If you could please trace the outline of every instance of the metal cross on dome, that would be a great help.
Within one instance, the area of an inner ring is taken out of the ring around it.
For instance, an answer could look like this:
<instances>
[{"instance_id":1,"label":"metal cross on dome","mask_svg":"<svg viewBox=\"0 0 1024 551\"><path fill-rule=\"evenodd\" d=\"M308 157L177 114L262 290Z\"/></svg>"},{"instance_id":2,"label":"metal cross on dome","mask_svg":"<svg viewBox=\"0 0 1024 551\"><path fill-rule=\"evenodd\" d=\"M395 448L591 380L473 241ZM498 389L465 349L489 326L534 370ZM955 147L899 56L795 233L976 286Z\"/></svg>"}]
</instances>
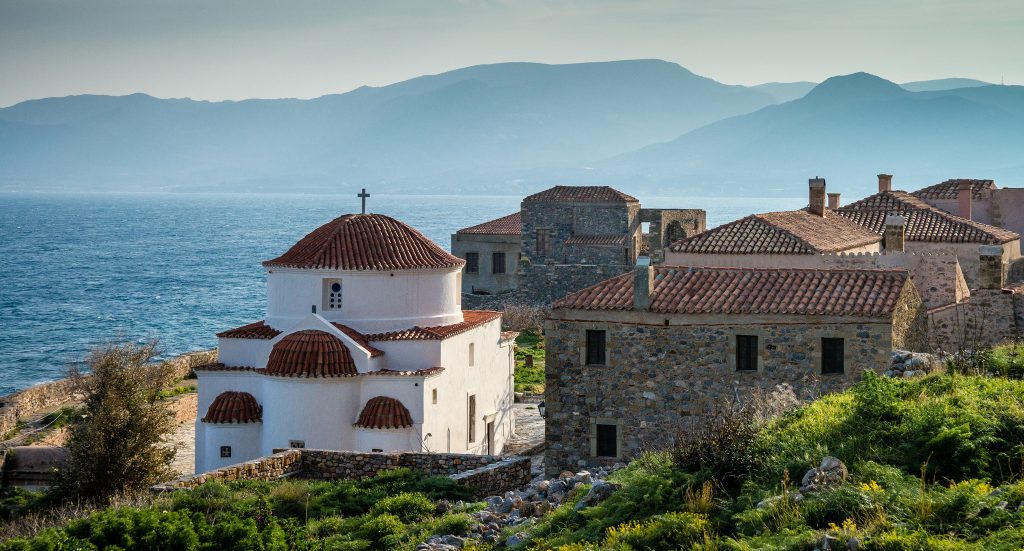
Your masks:
<instances>
[{"instance_id":1,"label":"metal cross on dome","mask_svg":"<svg viewBox=\"0 0 1024 551\"><path fill-rule=\"evenodd\" d=\"M362 214L366 214L366 199L370 197L370 194L366 192L364 187L361 192L356 196L361 198L362 204Z\"/></svg>"}]
</instances>

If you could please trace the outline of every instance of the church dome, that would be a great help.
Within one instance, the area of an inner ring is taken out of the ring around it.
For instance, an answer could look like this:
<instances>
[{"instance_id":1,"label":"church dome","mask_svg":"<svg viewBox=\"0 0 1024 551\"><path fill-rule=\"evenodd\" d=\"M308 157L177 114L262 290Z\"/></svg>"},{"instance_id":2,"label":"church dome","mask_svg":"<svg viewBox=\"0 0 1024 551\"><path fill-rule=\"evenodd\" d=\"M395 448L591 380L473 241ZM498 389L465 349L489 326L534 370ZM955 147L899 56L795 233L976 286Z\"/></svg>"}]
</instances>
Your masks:
<instances>
[{"instance_id":1,"label":"church dome","mask_svg":"<svg viewBox=\"0 0 1024 551\"><path fill-rule=\"evenodd\" d=\"M228 391L222 393L216 397L209 407L205 417L200 420L206 423L250 423L262 421L262 408L251 394L244 392Z\"/></svg>"},{"instance_id":2,"label":"church dome","mask_svg":"<svg viewBox=\"0 0 1024 551\"><path fill-rule=\"evenodd\" d=\"M461 267L465 261L452 255L413 228L388 216L377 214L349 214L337 218L308 234L279 257L263 262L264 267L280 267L310 269L368 270L390 270Z\"/></svg>"},{"instance_id":3,"label":"church dome","mask_svg":"<svg viewBox=\"0 0 1024 551\"><path fill-rule=\"evenodd\" d=\"M328 333L317 330L303 330L288 335L274 345L271 351L265 372L268 375L291 377L343 377L359 375L350 352L340 339Z\"/></svg>"},{"instance_id":4,"label":"church dome","mask_svg":"<svg viewBox=\"0 0 1024 551\"><path fill-rule=\"evenodd\" d=\"M378 396L369 400L360 414L355 426L363 428L380 429L394 429L411 427L413 423L409 410L397 399L383 396Z\"/></svg>"}]
</instances>

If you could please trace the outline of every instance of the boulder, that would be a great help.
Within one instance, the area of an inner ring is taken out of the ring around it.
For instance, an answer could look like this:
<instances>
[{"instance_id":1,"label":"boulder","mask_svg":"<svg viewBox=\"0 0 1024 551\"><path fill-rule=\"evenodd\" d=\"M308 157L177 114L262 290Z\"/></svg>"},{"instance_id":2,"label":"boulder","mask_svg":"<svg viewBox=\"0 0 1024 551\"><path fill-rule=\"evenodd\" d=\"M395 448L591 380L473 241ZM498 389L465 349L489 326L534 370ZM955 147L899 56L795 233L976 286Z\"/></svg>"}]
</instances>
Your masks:
<instances>
[{"instance_id":1,"label":"boulder","mask_svg":"<svg viewBox=\"0 0 1024 551\"><path fill-rule=\"evenodd\" d=\"M826 456L822 461L818 467L808 470L802 478L800 488L800 493L805 493L812 492L836 486L844 482L848 476L848 470L844 463L837 458L830 456Z\"/></svg>"}]
</instances>

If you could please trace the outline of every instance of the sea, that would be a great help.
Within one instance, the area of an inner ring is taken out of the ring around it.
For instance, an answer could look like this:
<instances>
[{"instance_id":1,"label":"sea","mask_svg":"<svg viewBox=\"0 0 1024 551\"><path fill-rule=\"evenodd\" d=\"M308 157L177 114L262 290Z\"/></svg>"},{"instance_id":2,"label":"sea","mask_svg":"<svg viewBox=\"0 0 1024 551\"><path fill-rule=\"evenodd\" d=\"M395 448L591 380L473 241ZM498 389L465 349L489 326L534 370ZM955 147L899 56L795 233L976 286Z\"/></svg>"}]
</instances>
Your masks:
<instances>
[{"instance_id":1,"label":"sea","mask_svg":"<svg viewBox=\"0 0 1024 551\"><path fill-rule=\"evenodd\" d=\"M65 376L68 367L81 362L91 348L116 340L142 342L156 338L163 358L216 346L215 332L264 318L266 277L260 262L277 256L314 228L345 213L359 212L360 204L356 195L162 193L68 193L0 192L0 395ZM458 229L518 211L521 196L423 195L370 195L367 211L389 215L408 223L445 248L450 248L451 235ZM638 197L646 208L705 208L709 228L753 213L800 208L806 204L806 197Z\"/></svg>"}]
</instances>

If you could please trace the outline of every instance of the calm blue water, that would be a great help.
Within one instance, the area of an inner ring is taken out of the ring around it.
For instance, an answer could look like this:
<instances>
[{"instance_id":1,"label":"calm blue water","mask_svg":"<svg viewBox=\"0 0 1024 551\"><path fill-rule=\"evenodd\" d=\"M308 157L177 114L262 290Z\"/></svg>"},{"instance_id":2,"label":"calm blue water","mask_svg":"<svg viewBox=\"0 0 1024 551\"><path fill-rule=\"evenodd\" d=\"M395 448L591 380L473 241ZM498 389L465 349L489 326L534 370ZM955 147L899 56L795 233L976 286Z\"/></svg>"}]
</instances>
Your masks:
<instances>
[{"instance_id":1,"label":"calm blue water","mask_svg":"<svg viewBox=\"0 0 1024 551\"><path fill-rule=\"evenodd\" d=\"M157 336L165 356L216 346L215 332L263 318L265 299L265 276L259 262L275 257L312 229L346 212L358 211L358 200L354 196L199 194L50 194L0 193L0 394L63 376L69 363L81 360L91 347L117 337L141 341ZM471 196L372 196L369 201L370 211L392 215L410 224L447 248L454 230L517 211L521 197ZM755 212L800 208L806 198L684 198L650 197L640 199L645 207L706 208L710 227Z\"/></svg>"}]
</instances>

